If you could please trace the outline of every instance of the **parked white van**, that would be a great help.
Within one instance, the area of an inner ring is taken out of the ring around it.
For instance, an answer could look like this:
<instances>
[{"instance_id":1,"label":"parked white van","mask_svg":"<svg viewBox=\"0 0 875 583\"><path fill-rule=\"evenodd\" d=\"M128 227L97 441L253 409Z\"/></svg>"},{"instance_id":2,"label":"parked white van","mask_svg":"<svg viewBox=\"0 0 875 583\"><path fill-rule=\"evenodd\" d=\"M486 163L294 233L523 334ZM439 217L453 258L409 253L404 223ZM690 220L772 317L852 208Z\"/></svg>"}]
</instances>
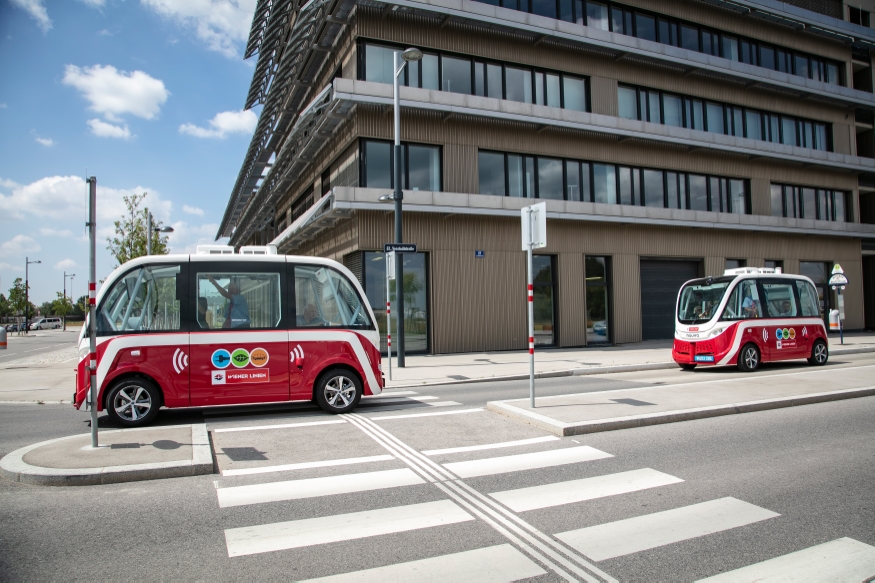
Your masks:
<instances>
[{"instance_id":1,"label":"parked white van","mask_svg":"<svg viewBox=\"0 0 875 583\"><path fill-rule=\"evenodd\" d=\"M57 317L52 317L48 318L40 318L33 322L30 327L30 330L35 330L54 329L62 327L62 320Z\"/></svg>"}]
</instances>

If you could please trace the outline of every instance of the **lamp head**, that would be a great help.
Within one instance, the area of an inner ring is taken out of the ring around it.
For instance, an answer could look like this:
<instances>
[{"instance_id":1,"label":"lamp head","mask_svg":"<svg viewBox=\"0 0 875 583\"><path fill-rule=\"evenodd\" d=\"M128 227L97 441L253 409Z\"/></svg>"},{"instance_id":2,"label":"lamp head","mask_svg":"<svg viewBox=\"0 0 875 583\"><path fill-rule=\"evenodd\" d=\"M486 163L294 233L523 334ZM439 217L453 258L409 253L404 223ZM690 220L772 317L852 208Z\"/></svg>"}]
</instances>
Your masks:
<instances>
[{"instance_id":1,"label":"lamp head","mask_svg":"<svg viewBox=\"0 0 875 583\"><path fill-rule=\"evenodd\" d=\"M387 194L379 197L379 201L384 202L394 201L395 199L393 194Z\"/></svg>"},{"instance_id":2,"label":"lamp head","mask_svg":"<svg viewBox=\"0 0 875 583\"><path fill-rule=\"evenodd\" d=\"M164 233L170 233L174 232L174 231L173 227L168 226L164 226L157 229L157 232Z\"/></svg>"},{"instance_id":3,"label":"lamp head","mask_svg":"<svg viewBox=\"0 0 875 583\"><path fill-rule=\"evenodd\" d=\"M401 55L402 59L407 62L412 62L421 60L423 56L422 50L415 48L410 47L403 51Z\"/></svg>"}]
</instances>

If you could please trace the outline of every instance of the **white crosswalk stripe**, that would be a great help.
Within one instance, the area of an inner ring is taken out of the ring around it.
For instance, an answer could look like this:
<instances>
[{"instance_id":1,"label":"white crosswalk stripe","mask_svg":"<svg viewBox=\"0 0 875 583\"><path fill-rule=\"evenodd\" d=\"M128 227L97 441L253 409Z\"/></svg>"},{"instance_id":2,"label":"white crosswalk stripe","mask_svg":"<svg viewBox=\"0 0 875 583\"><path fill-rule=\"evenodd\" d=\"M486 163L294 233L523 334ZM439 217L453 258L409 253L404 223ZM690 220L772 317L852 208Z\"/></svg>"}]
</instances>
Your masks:
<instances>
[{"instance_id":1,"label":"white crosswalk stripe","mask_svg":"<svg viewBox=\"0 0 875 583\"><path fill-rule=\"evenodd\" d=\"M632 492L682 482L683 480L645 467L645 469L631 471L583 479L492 493L489 495L517 512L562 505Z\"/></svg>"},{"instance_id":2,"label":"white crosswalk stripe","mask_svg":"<svg viewBox=\"0 0 875 583\"><path fill-rule=\"evenodd\" d=\"M415 581L419 583L443 583L447 581L464 581L472 583L507 582L543 575L547 572L509 544L473 550L350 573L309 580L309 583L382 583L388 581Z\"/></svg>"},{"instance_id":3,"label":"white crosswalk stripe","mask_svg":"<svg viewBox=\"0 0 875 583\"><path fill-rule=\"evenodd\" d=\"M714 576L700 581L711 583L774 583L818 581L834 581L861 582L875 576L875 547L863 543L850 538L843 538L795 552L746 567Z\"/></svg>"},{"instance_id":4,"label":"white crosswalk stripe","mask_svg":"<svg viewBox=\"0 0 875 583\"><path fill-rule=\"evenodd\" d=\"M371 456L330 460L279 465L227 470L222 471L223 477L229 477L267 473L271 473L296 470L359 464L384 461L389 461L395 459L392 455L378 455L376 456Z\"/></svg>"},{"instance_id":5,"label":"white crosswalk stripe","mask_svg":"<svg viewBox=\"0 0 875 583\"><path fill-rule=\"evenodd\" d=\"M468 461L443 464L445 468L462 478L466 478L498 474L584 462L613 457L612 455L588 446L579 446L548 451Z\"/></svg>"},{"instance_id":6,"label":"white crosswalk stripe","mask_svg":"<svg viewBox=\"0 0 875 583\"><path fill-rule=\"evenodd\" d=\"M555 441L561 438L552 435L542 437L506 442L469 446L422 451L423 455L433 456L484 450L505 448L529 445Z\"/></svg>"},{"instance_id":7,"label":"white crosswalk stripe","mask_svg":"<svg viewBox=\"0 0 875 583\"><path fill-rule=\"evenodd\" d=\"M779 516L779 514L733 498L728 497L684 507L557 534L558 538L593 560L600 561L723 531Z\"/></svg>"}]
</instances>

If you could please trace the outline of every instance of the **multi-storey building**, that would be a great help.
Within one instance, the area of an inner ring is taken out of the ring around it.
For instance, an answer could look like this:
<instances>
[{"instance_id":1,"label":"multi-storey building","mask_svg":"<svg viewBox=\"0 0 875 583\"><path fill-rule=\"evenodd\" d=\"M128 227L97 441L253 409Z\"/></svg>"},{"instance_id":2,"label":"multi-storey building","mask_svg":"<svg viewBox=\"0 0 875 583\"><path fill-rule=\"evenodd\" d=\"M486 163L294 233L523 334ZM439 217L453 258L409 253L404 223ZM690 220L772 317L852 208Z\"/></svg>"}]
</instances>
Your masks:
<instances>
[{"instance_id":1,"label":"multi-storey building","mask_svg":"<svg viewBox=\"0 0 875 583\"><path fill-rule=\"evenodd\" d=\"M520 208L542 198L548 209L548 246L535 256L536 338L539 344L566 347L672 337L675 295L682 281L739 266L777 266L817 281L825 315L837 300L825 284L833 263L841 263L851 283L845 291L848 330L875 325L875 159L872 59L875 32L868 27L868 11L822 0L799 0L800 7L768 0L487 0L311 0L259 0L246 56L259 55L246 107L263 104L259 123L218 232L234 245L275 243L283 253L320 255L343 261L360 279L378 314L385 301L383 244L393 240L393 206L379 199L393 190L392 52L416 46L424 58L407 66L400 78L404 241L418 244L419 254L404 256L407 350L440 353L526 347L525 262L520 243Z\"/></svg>"}]
</instances>

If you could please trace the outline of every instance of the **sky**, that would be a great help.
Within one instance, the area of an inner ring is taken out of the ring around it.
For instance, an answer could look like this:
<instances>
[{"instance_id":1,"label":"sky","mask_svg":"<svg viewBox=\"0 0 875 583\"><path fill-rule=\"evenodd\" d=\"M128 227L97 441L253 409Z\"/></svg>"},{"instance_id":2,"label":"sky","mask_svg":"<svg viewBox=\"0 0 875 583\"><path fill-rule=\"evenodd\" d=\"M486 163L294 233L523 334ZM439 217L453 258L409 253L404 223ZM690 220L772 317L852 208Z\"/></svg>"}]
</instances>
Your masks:
<instances>
[{"instance_id":1,"label":"sky","mask_svg":"<svg viewBox=\"0 0 875 583\"><path fill-rule=\"evenodd\" d=\"M145 202L157 220L175 228L168 241L172 253L193 252L197 244L213 242L256 124L258 110L243 111L256 59L242 60L256 0L0 0L0 273L0 292L7 295L15 277L24 277L26 257L42 262L29 267L30 299L36 304L55 299L64 284L64 272L77 274L72 281L74 298L86 294L89 256L86 228L86 176L97 177L97 275L103 280L116 266L105 241L124 211L123 195L147 193Z\"/></svg>"}]
</instances>

